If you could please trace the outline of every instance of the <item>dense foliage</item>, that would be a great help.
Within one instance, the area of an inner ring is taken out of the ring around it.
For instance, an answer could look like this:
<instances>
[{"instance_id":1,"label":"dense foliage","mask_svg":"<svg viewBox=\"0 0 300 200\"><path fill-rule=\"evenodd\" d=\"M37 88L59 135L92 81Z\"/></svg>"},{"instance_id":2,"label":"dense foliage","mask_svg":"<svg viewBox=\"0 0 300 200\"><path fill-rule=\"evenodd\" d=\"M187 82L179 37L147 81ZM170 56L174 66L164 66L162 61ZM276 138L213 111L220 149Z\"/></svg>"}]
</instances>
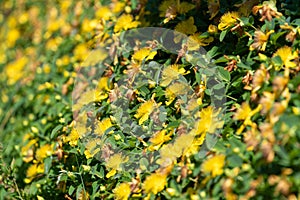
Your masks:
<instances>
[{"instance_id":1,"label":"dense foliage","mask_svg":"<svg viewBox=\"0 0 300 200\"><path fill-rule=\"evenodd\" d=\"M264 1L254 0L195 0L191 1L175 0L100 0L72 1L0 0L0 7L0 152L0 199L194 199L300 199L300 62L299 58L300 38L300 2L291 0ZM139 40L147 34L140 27L156 27L167 32L153 32L159 40ZM124 31L135 35L131 41L123 35ZM201 49L202 54L190 54Z\"/></svg>"}]
</instances>

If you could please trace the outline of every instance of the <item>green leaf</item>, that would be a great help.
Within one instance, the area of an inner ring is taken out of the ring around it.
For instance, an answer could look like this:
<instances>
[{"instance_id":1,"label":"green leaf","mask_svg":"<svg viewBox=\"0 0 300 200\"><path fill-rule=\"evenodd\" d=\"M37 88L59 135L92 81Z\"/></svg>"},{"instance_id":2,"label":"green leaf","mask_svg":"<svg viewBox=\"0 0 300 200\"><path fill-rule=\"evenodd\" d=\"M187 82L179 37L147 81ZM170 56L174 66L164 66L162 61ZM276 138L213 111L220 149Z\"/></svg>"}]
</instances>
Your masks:
<instances>
[{"instance_id":1,"label":"green leaf","mask_svg":"<svg viewBox=\"0 0 300 200\"><path fill-rule=\"evenodd\" d=\"M193 176L195 177L200 173L201 169L201 165L196 165L194 169L193 170Z\"/></svg>"},{"instance_id":2,"label":"green leaf","mask_svg":"<svg viewBox=\"0 0 300 200\"><path fill-rule=\"evenodd\" d=\"M199 37L200 38L206 38L210 36L211 35L207 32L202 33Z\"/></svg>"},{"instance_id":3,"label":"green leaf","mask_svg":"<svg viewBox=\"0 0 300 200\"><path fill-rule=\"evenodd\" d=\"M219 49L219 47L214 46L213 48L212 46L212 50L211 48L207 53L207 55L210 57L208 58L212 58L216 56L217 55L219 54L217 53Z\"/></svg>"},{"instance_id":4,"label":"green leaf","mask_svg":"<svg viewBox=\"0 0 300 200\"><path fill-rule=\"evenodd\" d=\"M53 139L57 137L57 133L63 126L60 124L54 128L51 133L50 138Z\"/></svg>"},{"instance_id":5,"label":"green leaf","mask_svg":"<svg viewBox=\"0 0 300 200\"><path fill-rule=\"evenodd\" d=\"M219 40L221 41L219 42L222 42L226 35L228 31L229 30L225 30L221 32Z\"/></svg>"},{"instance_id":6,"label":"green leaf","mask_svg":"<svg viewBox=\"0 0 300 200\"><path fill-rule=\"evenodd\" d=\"M246 69L250 70L251 68L251 67L247 65L242 62L238 62L240 63L237 63L237 66L240 68Z\"/></svg>"},{"instance_id":7,"label":"green leaf","mask_svg":"<svg viewBox=\"0 0 300 200\"><path fill-rule=\"evenodd\" d=\"M177 121L173 121L169 123L167 128L169 128L178 127L180 123L180 121L176 120Z\"/></svg>"},{"instance_id":8,"label":"green leaf","mask_svg":"<svg viewBox=\"0 0 300 200\"><path fill-rule=\"evenodd\" d=\"M76 194L76 199L79 199L80 193L81 193L83 188L82 185L80 185L77 187Z\"/></svg>"},{"instance_id":9,"label":"green leaf","mask_svg":"<svg viewBox=\"0 0 300 200\"><path fill-rule=\"evenodd\" d=\"M100 169L100 171L95 170L93 173L95 175L99 178L102 179L104 176L104 170L102 166Z\"/></svg>"},{"instance_id":10,"label":"green leaf","mask_svg":"<svg viewBox=\"0 0 300 200\"><path fill-rule=\"evenodd\" d=\"M242 158L241 158L237 155L235 154L227 157L228 166L232 167L236 167L241 166L243 162Z\"/></svg>"},{"instance_id":11,"label":"green leaf","mask_svg":"<svg viewBox=\"0 0 300 200\"><path fill-rule=\"evenodd\" d=\"M159 119L161 122L165 122L167 117L167 113L165 107L160 107L159 110L160 110L159 115Z\"/></svg>"},{"instance_id":12,"label":"green leaf","mask_svg":"<svg viewBox=\"0 0 300 200\"><path fill-rule=\"evenodd\" d=\"M45 158L44 163L44 167L46 175L49 171L52 165L52 158L50 157L46 157L48 158Z\"/></svg>"},{"instance_id":13,"label":"green leaf","mask_svg":"<svg viewBox=\"0 0 300 200\"><path fill-rule=\"evenodd\" d=\"M214 61L215 64L221 63L228 62L228 59L227 59L223 56L219 58Z\"/></svg>"},{"instance_id":14,"label":"green leaf","mask_svg":"<svg viewBox=\"0 0 300 200\"><path fill-rule=\"evenodd\" d=\"M212 95L211 89L207 88L204 92L206 94L210 96L211 96L211 93Z\"/></svg>"},{"instance_id":15,"label":"green leaf","mask_svg":"<svg viewBox=\"0 0 300 200\"><path fill-rule=\"evenodd\" d=\"M143 157L143 158L140 159L140 167L142 170L146 170L149 164L148 160L147 159Z\"/></svg>"},{"instance_id":16,"label":"green leaf","mask_svg":"<svg viewBox=\"0 0 300 200\"><path fill-rule=\"evenodd\" d=\"M291 24L298 26L300 26L300 18L293 20Z\"/></svg>"},{"instance_id":17,"label":"green leaf","mask_svg":"<svg viewBox=\"0 0 300 200\"><path fill-rule=\"evenodd\" d=\"M213 150L218 152L225 153L226 152L226 148L222 142L218 141L214 147L213 146Z\"/></svg>"},{"instance_id":18,"label":"green leaf","mask_svg":"<svg viewBox=\"0 0 300 200\"><path fill-rule=\"evenodd\" d=\"M265 20L265 26L266 30L274 30L275 28L275 20L270 20L272 21ZM263 30L264 32L266 31L264 30Z\"/></svg>"},{"instance_id":19,"label":"green leaf","mask_svg":"<svg viewBox=\"0 0 300 200\"><path fill-rule=\"evenodd\" d=\"M280 31L282 32L274 33L272 34L270 38L270 40L272 44L276 44L279 37L287 33L284 31Z\"/></svg>"},{"instance_id":20,"label":"green leaf","mask_svg":"<svg viewBox=\"0 0 300 200\"><path fill-rule=\"evenodd\" d=\"M137 0L132 0L130 1L131 3L131 7L133 10L136 9L138 1L137 3Z\"/></svg>"},{"instance_id":21,"label":"green leaf","mask_svg":"<svg viewBox=\"0 0 300 200\"><path fill-rule=\"evenodd\" d=\"M198 70L195 74L196 81L199 85L201 82L201 75Z\"/></svg>"},{"instance_id":22,"label":"green leaf","mask_svg":"<svg viewBox=\"0 0 300 200\"><path fill-rule=\"evenodd\" d=\"M231 83L231 86L236 87L240 86L242 83L243 77L239 77L238 79Z\"/></svg>"},{"instance_id":23,"label":"green leaf","mask_svg":"<svg viewBox=\"0 0 300 200\"><path fill-rule=\"evenodd\" d=\"M219 67L218 70L219 74L224 81L229 82L231 78L230 73L222 67Z\"/></svg>"},{"instance_id":24,"label":"green leaf","mask_svg":"<svg viewBox=\"0 0 300 200\"><path fill-rule=\"evenodd\" d=\"M273 64L277 66L278 64L279 66L283 64L281 59L280 56L276 56L272 58L272 60Z\"/></svg>"},{"instance_id":25,"label":"green leaf","mask_svg":"<svg viewBox=\"0 0 300 200\"><path fill-rule=\"evenodd\" d=\"M223 88L224 88L224 84L222 82L217 84L216 84L211 88L215 90L219 90Z\"/></svg>"},{"instance_id":26,"label":"green leaf","mask_svg":"<svg viewBox=\"0 0 300 200\"><path fill-rule=\"evenodd\" d=\"M249 22L249 18L247 17L243 17L239 18L241 22L240 21L241 26L247 26L251 25Z\"/></svg>"},{"instance_id":27,"label":"green leaf","mask_svg":"<svg viewBox=\"0 0 300 200\"><path fill-rule=\"evenodd\" d=\"M93 182L92 185L92 189L94 195L98 190L99 186L100 185L96 182Z\"/></svg>"},{"instance_id":28,"label":"green leaf","mask_svg":"<svg viewBox=\"0 0 300 200\"><path fill-rule=\"evenodd\" d=\"M148 86L143 85L143 86L139 88L139 90L140 94L144 97L151 92L150 91L147 87Z\"/></svg>"},{"instance_id":29,"label":"green leaf","mask_svg":"<svg viewBox=\"0 0 300 200\"><path fill-rule=\"evenodd\" d=\"M206 138L205 142L206 140L206 145L208 148L209 149L213 148L217 141L217 139L215 135L211 134L206 134Z\"/></svg>"},{"instance_id":30,"label":"green leaf","mask_svg":"<svg viewBox=\"0 0 300 200\"><path fill-rule=\"evenodd\" d=\"M71 185L69 188L68 193L70 195L72 195L75 189L75 187Z\"/></svg>"},{"instance_id":31,"label":"green leaf","mask_svg":"<svg viewBox=\"0 0 300 200\"><path fill-rule=\"evenodd\" d=\"M37 189L36 184L32 183L30 186L29 192L31 195L35 195L37 193L38 187Z\"/></svg>"},{"instance_id":32,"label":"green leaf","mask_svg":"<svg viewBox=\"0 0 300 200\"><path fill-rule=\"evenodd\" d=\"M6 190L2 187L0 189L0 199L5 199L5 196L7 196L7 194Z\"/></svg>"}]
</instances>

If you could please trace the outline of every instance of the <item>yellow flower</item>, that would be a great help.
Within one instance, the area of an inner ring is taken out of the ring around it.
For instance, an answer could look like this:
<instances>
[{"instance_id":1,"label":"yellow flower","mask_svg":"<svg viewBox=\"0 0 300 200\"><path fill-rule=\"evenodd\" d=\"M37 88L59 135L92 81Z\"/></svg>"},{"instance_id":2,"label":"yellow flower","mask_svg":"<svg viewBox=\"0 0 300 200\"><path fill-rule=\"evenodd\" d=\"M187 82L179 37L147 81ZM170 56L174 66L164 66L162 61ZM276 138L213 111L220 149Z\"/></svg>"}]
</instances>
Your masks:
<instances>
[{"instance_id":1,"label":"yellow flower","mask_svg":"<svg viewBox=\"0 0 300 200\"><path fill-rule=\"evenodd\" d=\"M170 144L163 145L159 151L160 152L160 156L161 158L157 160L157 163L164 167L167 166L171 165L171 164L176 162L177 158L181 157L182 149L178 147L175 147L172 143L168 143Z\"/></svg>"},{"instance_id":2,"label":"yellow flower","mask_svg":"<svg viewBox=\"0 0 300 200\"><path fill-rule=\"evenodd\" d=\"M23 157L23 161L27 163L33 160L33 147L34 149L33 145L38 141L35 139L31 139L31 141L30 139L28 143L27 141L27 144L21 148L21 152ZM23 137L23 141L25 138L26 137Z\"/></svg>"},{"instance_id":3,"label":"yellow flower","mask_svg":"<svg viewBox=\"0 0 300 200\"><path fill-rule=\"evenodd\" d=\"M291 61L297 58L298 56L296 51L294 52L292 52L292 48L287 46L284 46L277 50L275 54L273 55L275 56L279 56L281 59L283 63L283 65L287 68L295 68L297 66L295 62Z\"/></svg>"},{"instance_id":4,"label":"yellow flower","mask_svg":"<svg viewBox=\"0 0 300 200\"><path fill-rule=\"evenodd\" d=\"M117 173L117 170L116 169L112 169L106 174L106 178L109 178L113 176Z\"/></svg>"},{"instance_id":5,"label":"yellow flower","mask_svg":"<svg viewBox=\"0 0 300 200\"><path fill-rule=\"evenodd\" d=\"M80 94L80 98L76 101L75 102L75 103L72 108L74 110L72 111L77 111L81 109L83 106L88 104L94 101L95 101L95 99L96 91L94 90L87 90L89 91L85 91L81 96ZM78 121L77 119L76 121Z\"/></svg>"},{"instance_id":6,"label":"yellow flower","mask_svg":"<svg viewBox=\"0 0 300 200\"><path fill-rule=\"evenodd\" d=\"M35 178L37 174L44 173L44 166L43 162L42 164L36 164L38 163L34 164L30 166L29 167L26 172L26 179L25 177L24 182L28 184L29 183Z\"/></svg>"},{"instance_id":7,"label":"yellow flower","mask_svg":"<svg viewBox=\"0 0 300 200\"><path fill-rule=\"evenodd\" d=\"M96 17L101 19L108 20L109 20L109 18L113 16L113 14L109 8L108 6L101 6L96 12Z\"/></svg>"},{"instance_id":8,"label":"yellow flower","mask_svg":"<svg viewBox=\"0 0 300 200\"><path fill-rule=\"evenodd\" d=\"M239 17L238 13L236 12L229 12L227 13L226 13L221 17L220 22L218 26L218 29L223 31L224 30L236 24L237 20Z\"/></svg>"},{"instance_id":9,"label":"yellow flower","mask_svg":"<svg viewBox=\"0 0 300 200\"><path fill-rule=\"evenodd\" d=\"M73 147L77 145L78 141L79 137L80 139L78 132L74 127L71 131L71 132L64 140L64 142L69 142L70 146L74 146Z\"/></svg>"},{"instance_id":10,"label":"yellow flower","mask_svg":"<svg viewBox=\"0 0 300 200\"><path fill-rule=\"evenodd\" d=\"M117 13L121 12L124 8L125 6L125 2L117 1L112 1L112 4L111 2L110 7L113 13Z\"/></svg>"},{"instance_id":11,"label":"yellow flower","mask_svg":"<svg viewBox=\"0 0 300 200\"><path fill-rule=\"evenodd\" d=\"M175 83L170 85L166 88L165 95L168 100L166 103L166 105L170 105L175 99L177 96L181 95L186 94L189 89L190 89L188 84L180 82L175 82Z\"/></svg>"},{"instance_id":12,"label":"yellow flower","mask_svg":"<svg viewBox=\"0 0 300 200\"><path fill-rule=\"evenodd\" d=\"M38 90L40 91L46 89L54 89L55 86L54 83L46 82L44 83L39 85Z\"/></svg>"},{"instance_id":13,"label":"yellow flower","mask_svg":"<svg viewBox=\"0 0 300 200\"><path fill-rule=\"evenodd\" d=\"M99 81L96 89L95 90L95 101L100 101L107 98L108 97L109 87L108 82L109 84L109 78L107 77L101 77Z\"/></svg>"},{"instance_id":14,"label":"yellow flower","mask_svg":"<svg viewBox=\"0 0 300 200\"><path fill-rule=\"evenodd\" d=\"M235 119L241 120L245 120L245 121L250 117L251 117L255 114L260 111L261 107L261 105L259 105L253 110L252 111L248 103L244 102L241 107L237 112L234 117L235 117Z\"/></svg>"},{"instance_id":15,"label":"yellow flower","mask_svg":"<svg viewBox=\"0 0 300 200\"><path fill-rule=\"evenodd\" d=\"M257 30L256 32L255 30L255 35L254 42L252 45L251 43L250 50L258 49L257 50L265 51L265 50L269 36L273 33L274 33L274 30L272 30L266 33L266 34L259 30Z\"/></svg>"},{"instance_id":16,"label":"yellow flower","mask_svg":"<svg viewBox=\"0 0 300 200\"><path fill-rule=\"evenodd\" d=\"M280 28L286 30L290 31L289 32L286 36L287 37L285 37L287 41L292 42L294 42L295 38L296 40L297 34L297 29L299 33L299 27L297 28L295 28L287 23L283 24L285 25L280 25Z\"/></svg>"},{"instance_id":17,"label":"yellow flower","mask_svg":"<svg viewBox=\"0 0 300 200\"><path fill-rule=\"evenodd\" d=\"M186 149L183 154L184 155L187 157L188 157L195 154L199 152L200 147L203 143L205 139L206 135L206 133L205 135L204 133L199 136L195 136L195 137L191 145L187 148ZM196 133L192 133L196 131L194 130L192 130L190 134L193 135Z\"/></svg>"},{"instance_id":18,"label":"yellow flower","mask_svg":"<svg viewBox=\"0 0 300 200\"><path fill-rule=\"evenodd\" d=\"M49 144L46 144L40 147L40 148L36 150L35 157L37 161L44 161L42 160L49 156L52 155L53 151L53 145Z\"/></svg>"},{"instance_id":19,"label":"yellow flower","mask_svg":"<svg viewBox=\"0 0 300 200\"><path fill-rule=\"evenodd\" d=\"M12 63L8 64L5 68L5 72L7 77L8 77L8 84L10 84L10 85L15 83L23 77L24 73L23 69L28 62L28 58L26 57L21 57L21 58L17 60Z\"/></svg>"},{"instance_id":20,"label":"yellow flower","mask_svg":"<svg viewBox=\"0 0 300 200\"><path fill-rule=\"evenodd\" d=\"M93 66L104 60L104 59L108 57L108 55L107 51L101 48L97 48L99 49L95 49L89 52L88 51L88 56L86 58L81 64L80 66L83 67L88 67Z\"/></svg>"},{"instance_id":21,"label":"yellow flower","mask_svg":"<svg viewBox=\"0 0 300 200\"><path fill-rule=\"evenodd\" d=\"M191 134L183 134L179 136L178 136L175 141L174 144L170 143L166 145L162 146L162 147L159 152L160 152L161 159L158 160L157 163L163 166L168 166L175 162L176 162L177 158L178 158L191 146L194 139L194 136Z\"/></svg>"},{"instance_id":22,"label":"yellow flower","mask_svg":"<svg viewBox=\"0 0 300 200\"><path fill-rule=\"evenodd\" d=\"M89 172L91 170L91 166L87 165L81 165L83 169L85 172Z\"/></svg>"},{"instance_id":23,"label":"yellow flower","mask_svg":"<svg viewBox=\"0 0 300 200\"><path fill-rule=\"evenodd\" d=\"M225 155L216 155L212 157L203 162L202 167L203 172L206 173L211 173L212 177L215 177L222 174L223 173L223 169L225 162Z\"/></svg>"},{"instance_id":24,"label":"yellow flower","mask_svg":"<svg viewBox=\"0 0 300 200\"><path fill-rule=\"evenodd\" d=\"M184 68L177 64L174 64L167 67L166 66L162 72L162 77L160 83L161 86L164 87L168 86L171 82L178 79L180 74L182 75L187 74Z\"/></svg>"},{"instance_id":25,"label":"yellow flower","mask_svg":"<svg viewBox=\"0 0 300 200\"><path fill-rule=\"evenodd\" d=\"M256 0L249 0L247 1L243 1L243 3L237 4L235 6L239 7L238 12L241 16L246 17L247 17L251 14L253 6L257 5L258 1Z\"/></svg>"},{"instance_id":26,"label":"yellow flower","mask_svg":"<svg viewBox=\"0 0 300 200\"><path fill-rule=\"evenodd\" d=\"M209 133L213 133L215 132L217 128L222 128L224 123L224 121L219 120L218 117L219 112L214 111L214 109L210 106L206 108L203 108L199 114L200 118L199 122L196 125L196 135L200 135L200 134L208 132Z\"/></svg>"},{"instance_id":27,"label":"yellow flower","mask_svg":"<svg viewBox=\"0 0 300 200\"><path fill-rule=\"evenodd\" d=\"M267 70L264 65L261 65L259 69L255 71L252 81L252 93L257 92L259 90L266 80L267 76Z\"/></svg>"},{"instance_id":28,"label":"yellow flower","mask_svg":"<svg viewBox=\"0 0 300 200\"><path fill-rule=\"evenodd\" d=\"M242 132L247 125L251 126L255 126L255 123L252 122L251 117L255 114L261 110L262 106L260 103L254 110L251 109L249 104L246 102L245 101L237 111L234 116L234 119L239 120L244 120L244 121L241 127L238 129L237 134L243 133Z\"/></svg>"},{"instance_id":29,"label":"yellow flower","mask_svg":"<svg viewBox=\"0 0 300 200\"><path fill-rule=\"evenodd\" d=\"M95 19L90 20L87 18L85 18L82 23L81 26L81 30L83 34L86 33L90 33L94 31L98 25L99 22Z\"/></svg>"},{"instance_id":30,"label":"yellow flower","mask_svg":"<svg viewBox=\"0 0 300 200\"><path fill-rule=\"evenodd\" d=\"M102 122L98 122L96 126L95 133L100 136L104 134L106 130L107 130L113 126L110 118L106 118L102 120L100 121Z\"/></svg>"},{"instance_id":31,"label":"yellow flower","mask_svg":"<svg viewBox=\"0 0 300 200\"><path fill-rule=\"evenodd\" d=\"M167 10L168 10L173 7L177 8L176 7L177 3L176 0L165 0L159 5L160 17L165 17L166 15Z\"/></svg>"},{"instance_id":32,"label":"yellow flower","mask_svg":"<svg viewBox=\"0 0 300 200\"><path fill-rule=\"evenodd\" d=\"M130 185L129 183L122 183L116 187L113 191L116 200L127 200L130 195L131 192Z\"/></svg>"},{"instance_id":33,"label":"yellow flower","mask_svg":"<svg viewBox=\"0 0 300 200\"><path fill-rule=\"evenodd\" d=\"M7 40L6 40L8 48L9 47L13 47L18 39L19 39L21 35L19 30L17 29L11 29L7 34Z\"/></svg>"},{"instance_id":34,"label":"yellow flower","mask_svg":"<svg viewBox=\"0 0 300 200\"><path fill-rule=\"evenodd\" d=\"M195 8L195 5L187 2L181 2L177 8L177 9L180 14L184 14Z\"/></svg>"},{"instance_id":35,"label":"yellow flower","mask_svg":"<svg viewBox=\"0 0 300 200\"><path fill-rule=\"evenodd\" d=\"M147 101L142 104L137 110L136 114L133 116L138 119L139 119L139 125L143 124L149 117L151 113L152 113L156 106L156 102L153 100L151 99Z\"/></svg>"},{"instance_id":36,"label":"yellow flower","mask_svg":"<svg viewBox=\"0 0 300 200\"><path fill-rule=\"evenodd\" d=\"M264 91L262 96L259 102L260 105L261 103L261 113L263 114L267 114L271 109L274 103L275 99L275 94L272 92Z\"/></svg>"},{"instance_id":37,"label":"yellow flower","mask_svg":"<svg viewBox=\"0 0 300 200\"><path fill-rule=\"evenodd\" d=\"M127 158L128 160L127 156L125 159L124 155L123 157L121 153L117 153L117 154L112 155L105 164L107 168L111 168L113 169L120 170L120 165L125 162L127 162Z\"/></svg>"},{"instance_id":38,"label":"yellow flower","mask_svg":"<svg viewBox=\"0 0 300 200\"><path fill-rule=\"evenodd\" d=\"M110 169L110 170L107 175L106 173L106 178L110 178L110 177L115 175L117 172L117 171L121 170L121 164L122 164L128 161L128 157L123 157L121 153L116 153L118 154L115 154L108 158L107 162L105 164L108 169Z\"/></svg>"},{"instance_id":39,"label":"yellow flower","mask_svg":"<svg viewBox=\"0 0 300 200\"><path fill-rule=\"evenodd\" d=\"M41 196L37 195L37 200L46 200Z\"/></svg>"},{"instance_id":40,"label":"yellow flower","mask_svg":"<svg viewBox=\"0 0 300 200\"><path fill-rule=\"evenodd\" d=\"M90 196L88 192L86 190L82 189L78 195L78 196L77 200L89 200L90 199L89 196Z\"/></svg>"},{"instance_id":41,"label":"yellow flower","mask_svg":"<svg viewBox=\"0 0 300 200\"><path fill-rule=\"evenodd\" d=\"M143 189L145 192L145 193L149 194L151 193L156 194L164 189L165 185L167 184L166 175L163 175L158 173L154 173L147 177L143 184Z\"/></svg>"},{"instance_id":42,"label":"yellow flower","mask_svg":"<svg viewBox=\"0 0 300 200\"><path fill-rule=\"evenodd\" d=\"M264 0L263 5L258 5L253 7L252 10L253 14L256 14L258 11L262 17L261 17L260 21L264 21L266 18L269 21L271 21L273 17L278 17L282 16L282 13L278 12L276 6L276 1L272 0L268 1L265 1Z\"/></svg>"},{"instance_id":43,"label":"yellow flower","mask_svg":"<svg viewBox=\"0 0 300 200\"><path fill-rule=\"evenodd\" d=\"M59 30L60 26L61 28L64 23L62 19L52 19L54 20L49 20L48 26L47 27L47 31L50 33L52 33L58 30Z\"/></svg>"},{"instance_id":44,"label":"yellow flower","mask_svg":"<svg viewBox=\"0 0 300 200\"><path fill-rule=\"evenodd\" d=\"M208 28L208 32L211 34L217 33L218 31L218 30L217 26L210 24Z\"/></svg>"},{"instance_id":45,"label":"yellow flower","mask_svg":"<svg viewBox=\"0 0 300 200\"><path fill-rule=\"evenodd\" d=\"M5 53L6 49L4 44L3 43L0 47L0 64L3 64L7 62L7 57Z\"/></svg>"},{"instance_id":46,"label":"yellow flower","mask_svg":"<svg viewBox=\"0 0 300 200\"><path fill-rule=\"evenodd\" d=\"M73 2L65 1L61 1L60 3L59 1L61 11L64 13L66 13L70 7L72 3Z\"/></svg>"},{"instance_id":47,"label":"yellow flower","mask_svg":"<svg viewBox=\"0 0 300 200\"><path fill-rule=\"evenodd\" d=\"M84 152L86 159L89 159L93 157L94 156L90 151L86 150Z\"/></svg>"},{"instance_id":48,"label":"yellow flower","mask_svg":"<svg viewBox=\"0 0 300 200\"><path fill-rule=\"evenodd\" d=\"M243 102L245 103L242 103L241 107L238 109L234 116L234 119L239 120L245 120L248 116L251 111L252 111L249 104L247 102Z\"/></svg>"},{"instance_id":49,"label":"yellow flower","mask_svg":"<svg viewBox=\"0 0 300 200\"><path fill-rule=\"evenodd\" d=\"M77 45L74 50L74 52L73 50L75 60L80 61L86 60L84 59L87 58L88 54L89 53L88 48L86 44L82 43L82 44Z\"/></svg>"},{"instance_id":50,"label":"yellow flower","mask_svg":"<svg viewBox=\"0 0 300 200\"><path fill-rule=\"evenodd\" d=\"M63 39L61 37L57 37L55 38L49 39L46 44L46 49L48 49L52 51L56 51L57 50L59 45L62 43Z\"/></svg>"},{"instance_id":51,"label":"yellow flower","mask_svg":"<svg viewBox=\"0 0 300 200\"><path fill-rule=\"evenodd\" d=\"M203 37L202 38L201 33L196 33L190 36L189 37L187 42L188 50L199 50L200 46L206 46L210 44L210 43L214 41L214 38L209 36L210 37Z\"/></svg>"},{"instance_id":52,"label":"yellow flower","mask_svg":"<svg viewBox=\"0 0 300 200\"><path fill-rule=\"evenodd\" d=\"M97 139L93 139L89 140L87 144L86 145L86 151L85 149L84 153L86 157L86 159L89 159L96 155L99 151L100 153L100 148L97 148L98 143L102 141L98 138Z\"/></svg>"},{"instance_id":53,"label":"yellow flower","mask_svg":"<svg viewBox=\"0 0 300 200\"><path fill-rule=\"evenodd\" d=\"M208 13L210 14L210 18L209 18L210 20L214 18L219 12L220 8L220 4L219 0L208 0Z\"/></svg>"},{"instance_id":54,"label":"yellow flower","mask_svg":"<svg viewBox=\"0 0 300 200\"><path fill-rule=\"evenodd\" d=\"M114 28L114 32L120 32L122 30L127 30L132 28L136 28L140 23L141 22L135 21L133 20L133 16L129 14L124 14L118 18Z\"/></svg>"},{"instance_id":55,"label":"yellow flower","mask_svg":"<svg viewBox=\"0 0 300 200\"><path fill-rule=\"evenodd\" d=\"M160 4L159 9L161 18L162 17L166 16L166 15L170 9L170 8L174 8L176 12L181 13L179 14L184 14L188 12L194 8L195 8L195 5L192 4L187 2L182 2L174 0L165 0Z\"/></svg>"},{"instance_id":56,"label":"yellow flower","mask_svg":"<svg viewBox=\"0 0 300 200\"><path fill-rule=\"evenodd\" d=\"M197 31L197 27L194 24L194 18L191 16L190 18L184 21L179 22L176 26L175 29L175 31L177 31L181 33L188 34L193 34Z\"/></svg>"},{"instance_id":57,"label":"yellow flower","mask_svg":"<svg viewBox=\"0 0 300 200\"><path fill-rule=\"evenodd\" d=\"M172 139L171 138L170 136L174 133L173 132L172 130L169 134L167 134L167 130L163 129L165 130L162 130L158 132L154 135L151 137L150 142L153 143L149 146L149 150L151 151L158 150L163 143L168 141Z\"/></svg>"},{"instance_id":58,"label":"yellow flower","mask_svg":"<svg viewBox=\"0 0 300 200\"><path fill-rule=\"evenodd\" d=\"M166 188L166 192L171 196L172 196L176 195L177 191L173 188Z\"/></svg>"},{"instance_id":59,"label":"yellow flower","mask_svg":"<svg viewBox=\"0 0 300 200\"><path fill-rule=\"evenodd\" d=\"M29 166L27 170L26 176L28 177L32 177L37 174L37 164L32 164L34 165Z\"/></svg>"},{"instance_id":60,"label":"yellow flower","mask_svg":"<svg viewBox=\"0 0 300 200\"><path fill-rule=\"evenodd\" d=\"M85 134L91 130L91 127L86 127L87 122L88 118L86 111L85 111L81 113L75 118L74 130L75 128L77 132L77 133L79 136L79 138L82 138ZM77 135L74 135L74 137L76 136L77 138Z\"/></svg>"},{"instance_id":61,"label":"yellow flower","mask_svg":"<svg viewBox=\"0 0 300 200\"><path fill-rule=\"evenodd\" d=\"M175 141L173 145L175 149L175 151L177 151L181 153L182 154L185 150L191 146L194 139L194 136L190 134L183 134L179 136L178 136Z\"/></svg>"},{"instance_id":62,"label":"yellow flower","mask_svg":"<svg viewBox=\"0 0 300 200\"><path fill-rule=\"evenodd\" d=\"M160 4L159 9L160 13L160 17L166 17L166 20L165 18L164 23L166 23L173 19L177 16L177 13L182 14L184 14L195 8L195 5L192 4L187 2L182 2L174 0L165 0Z\"/></svg>"},{"instance_id":63,"label":"yellow flower","mask_svg":"<svg viewBox=\"0 0 300 200\"><path fill-rule=\"evenodd\" d=\"M144 48L143 48L135 52L132 57L133 59L138 61L140 62L144 60L146 57L146 60L150 60L154 58L154 57L157 53L157 51L151 51L151 49L146 47Z\"/></svg>"}]
</instances>

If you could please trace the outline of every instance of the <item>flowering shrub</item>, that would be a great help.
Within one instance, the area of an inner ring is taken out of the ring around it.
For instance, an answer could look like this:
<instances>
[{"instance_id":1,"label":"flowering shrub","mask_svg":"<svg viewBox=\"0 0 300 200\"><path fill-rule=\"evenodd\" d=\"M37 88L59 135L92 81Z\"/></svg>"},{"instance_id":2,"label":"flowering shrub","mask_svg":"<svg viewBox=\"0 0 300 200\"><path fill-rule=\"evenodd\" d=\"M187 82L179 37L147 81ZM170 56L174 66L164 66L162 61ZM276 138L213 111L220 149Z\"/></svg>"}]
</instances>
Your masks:
<instances>
[{"instance_id":1,"label":"flowering shrub","mask_svg":"<svg viewBox=\"0 0 300 200\"><path fill-rule=\"evenodd\" d=\"M191 1L167 0L130 0L48 1L46 5L41 1L5 1L1 3L0 11L0 66L1 100L0 109L0 199L209 199L300 199L300 156L298 152L300 144L300 63L299 58L300 36L300 3L291 1L227 0L195 0ZM145 27L157 27L152 30ZM152 38L146 38L149 32Z\"/></svg>"}]
</instances>

